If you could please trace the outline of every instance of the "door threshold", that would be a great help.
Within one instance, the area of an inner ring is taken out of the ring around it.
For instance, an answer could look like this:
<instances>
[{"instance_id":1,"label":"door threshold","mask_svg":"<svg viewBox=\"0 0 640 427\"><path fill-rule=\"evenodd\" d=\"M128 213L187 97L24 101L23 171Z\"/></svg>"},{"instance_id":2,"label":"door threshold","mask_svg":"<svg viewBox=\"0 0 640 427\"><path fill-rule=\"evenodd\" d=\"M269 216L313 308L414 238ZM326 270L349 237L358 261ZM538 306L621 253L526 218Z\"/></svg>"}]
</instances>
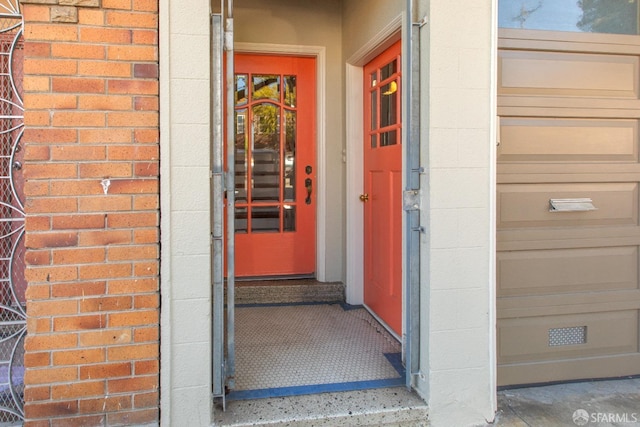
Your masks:
<instances>
[{"instance_id":1,"label":"door threshold","mask_svg":"<svg viewBox=\"0 0 640 427\"><path fill-rule=\"evenodd\" d=\"M277 397L257 400L239 400L227 402L225 412L217 405L214 414L214 426L267 426L278 425L303 426L338 425L379 426L383 425L406 426L428 426L428 409L426 403L415 393L404 387L390 387L384 388L281 397Z\"/></svg>"},{"instance_id":2,"label":"door threshold","mask_svg":"<svg viewBox=\"0 0 640 427\"><path fill-rule=\"evenodd\" d=\"M269 281L283 281L290 280L311 279L315 279L315 273L311 273L309 274L287 275L256 276L251 276L235 277L235 282L245 282L254 281L258 282Z\"/></svg>"}]
</instances>

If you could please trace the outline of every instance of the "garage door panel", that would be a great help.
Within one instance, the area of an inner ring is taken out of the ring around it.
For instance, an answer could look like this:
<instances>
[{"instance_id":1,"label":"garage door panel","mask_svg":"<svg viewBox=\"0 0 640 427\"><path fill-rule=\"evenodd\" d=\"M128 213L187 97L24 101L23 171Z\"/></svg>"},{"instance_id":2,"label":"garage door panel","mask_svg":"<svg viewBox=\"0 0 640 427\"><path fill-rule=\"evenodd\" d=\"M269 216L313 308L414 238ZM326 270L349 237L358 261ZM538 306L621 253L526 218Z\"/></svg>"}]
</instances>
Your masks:
<instances>
[{"instance_id":1,"label":"garage door panel","mask_svg":"<svg viewBox=\"0 0 640 427\"><path fill-rule=\"evenodd\" d=\"M563 162L578 163L588 161L613 162L638 162L638 120L581 120L537 118L508 118L502 117L500 121L500 145L498 149L498 162Z\"/></svg>"},{"instance_id":2,"label":"garage door panel","mask_svg":"<svg viewBox=\"0 0 640 427\"><path fill-rule=\"evenodd\" d=\"M633 183L573 183L551 184L502 184L497 186L497 223L498 229L510 228L545 227L574 227L620 225L628 225L633 226L638 224L638 182ZM566 212L550 211L550 199L573 199L575 198L590 198L596 210L573 212Z\"/></svg>"},{"instance_id":3,"label":"garage door panel","mask_svg":"<svg viewBox=\"0 0 640 427\"><path fill-rule=\"evenodd\" d=\"M607 55L566 52L535 52L508 50L499 50L498 94L556 95L569 96L638 98L638 56L626 55Z\"/></svg>"},{"instance_id":4,"label":"garage door panel","mask_svg":"<svg viewBox=\"0 0 640 427\"><path fill-rule=\"evenodd\" d=\"M593 290L604 291L634 289L638 289L638 246L633 247L615 247L504 252L497 255L497 276L498 296L519 296L581 292Z\"/></svg>"},{"instance_id":5,"label":"garage door panel","mask_svg":"<svg viewBox=\"0 0 640 427\"><path fill-rule=\"evenodd\" d=\"M565 315L508 319L504 319L498 322L498 363L503 364L527 362L538 362L576 358L584 358L607 355L638 353L638 309L623 311L594 313L575 315Z\"/></svg>"}]
</instances>

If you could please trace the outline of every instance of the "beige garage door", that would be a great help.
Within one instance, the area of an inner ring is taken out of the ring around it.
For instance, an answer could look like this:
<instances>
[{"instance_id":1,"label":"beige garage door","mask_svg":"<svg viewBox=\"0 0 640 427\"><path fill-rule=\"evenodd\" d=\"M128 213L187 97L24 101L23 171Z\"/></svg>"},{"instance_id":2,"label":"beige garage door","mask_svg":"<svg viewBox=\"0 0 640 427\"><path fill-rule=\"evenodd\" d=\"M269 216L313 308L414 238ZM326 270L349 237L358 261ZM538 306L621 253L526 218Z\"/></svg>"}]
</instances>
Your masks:
<instances>
[{"instance_id":1,"label":"beige garage door","mask_svg":"<svg viewBox=\"0 0 640 427\"><path fill-rule=\"evenodd\" d=\"M638 133L640 114L640 36L500 29L498 91L499 132L497 206L498 384L509 385L640 374L639 327L640 292L639 284L640 234L639 202L640 168Z\"/></svg>"}]
</instances>

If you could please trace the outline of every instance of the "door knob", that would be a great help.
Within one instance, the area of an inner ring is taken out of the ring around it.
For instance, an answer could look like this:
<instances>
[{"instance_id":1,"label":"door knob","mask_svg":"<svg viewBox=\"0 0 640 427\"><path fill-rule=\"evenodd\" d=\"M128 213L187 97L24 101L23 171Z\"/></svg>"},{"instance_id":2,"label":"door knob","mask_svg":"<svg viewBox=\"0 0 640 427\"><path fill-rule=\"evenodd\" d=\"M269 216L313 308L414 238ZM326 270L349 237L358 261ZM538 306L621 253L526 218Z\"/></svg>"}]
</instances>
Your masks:
<instances>
[{"instance_id":1,"label":"door knob","mask_svg":"<svg viewBox=\"0 0 640 427\"><path fill-rule=\"evenodd\" d=\"M361 194L359 197L360 201L365 202L367 202L369 200L369 196L366 192L365 194Z\"/></svg>"}]
</instances>

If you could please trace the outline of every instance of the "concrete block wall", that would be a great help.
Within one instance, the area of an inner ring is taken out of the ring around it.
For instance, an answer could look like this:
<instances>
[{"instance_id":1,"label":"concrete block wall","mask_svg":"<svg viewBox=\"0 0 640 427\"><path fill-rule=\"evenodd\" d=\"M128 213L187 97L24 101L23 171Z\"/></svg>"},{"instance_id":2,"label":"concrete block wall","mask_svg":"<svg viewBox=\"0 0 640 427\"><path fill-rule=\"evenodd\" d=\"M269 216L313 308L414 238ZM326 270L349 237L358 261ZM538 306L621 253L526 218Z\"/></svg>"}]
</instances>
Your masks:
<instances>
[{"instance_id":1,"label":"concrete block wall","mask_svg":"<svg viewBox=\"0 0 640 427\"><path fill-rule=\"evenodd\" d=\"M26 0L22 2L25 25L24 37L25 177L26 215L27 337L25 343L25 426L134 425L157 423L159 416L159 147L158 8L156 0L64 0Z\"/></svg>"},{"instance_id":2,"label":"concrete block wall","mask_svg":"<svg viewBox=\"0 0 640 427\"><path fill-rule=\"evenodd\" d=\"M423 163L429 167L423 183L425 197L422 223L427 225L428 234L423 243L422 257L423 311L430 314L423 319L421 364L427 385L425 389L430 409L430 418L433 426L476 425L492 420L495 407L495 378L493 329L494 285L493 269L494 253L492 224L494 212L493 149L492 132L494 85L492 71L493 33L492 16L495 6L491 0L420 0L419 5L419 18L426 15L429 23L422 29L422 121Z\"/></svg>"}]
</instances>

